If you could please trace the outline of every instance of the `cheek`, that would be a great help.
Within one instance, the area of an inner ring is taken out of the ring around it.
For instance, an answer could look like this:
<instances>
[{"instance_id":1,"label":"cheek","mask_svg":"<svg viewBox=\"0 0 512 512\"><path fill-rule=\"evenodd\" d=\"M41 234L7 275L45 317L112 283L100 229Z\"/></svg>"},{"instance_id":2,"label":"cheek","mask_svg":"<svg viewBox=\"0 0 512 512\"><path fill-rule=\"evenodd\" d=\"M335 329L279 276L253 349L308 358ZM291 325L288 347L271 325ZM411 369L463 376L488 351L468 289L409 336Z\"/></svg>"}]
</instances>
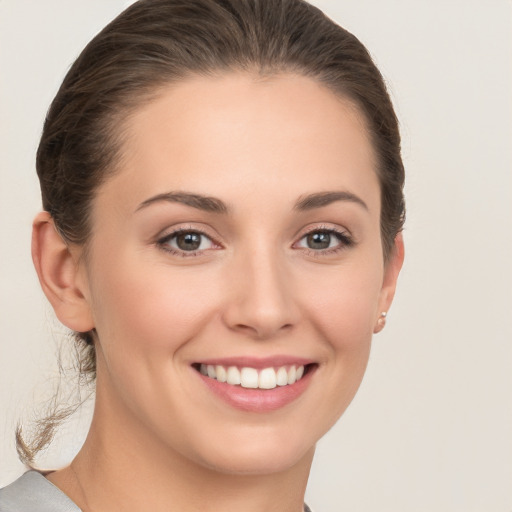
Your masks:
<instances>
[{"instance_id":1,"label":"cheek","mask_svg":"<svg viewBox=\"0 0 512 512\"><path fill-rule=\"evenodd\" d=\"M310 294L308 302L311 320L316 332L320 333L323 346L326 389L331 389L330 393L323 394L317 404L319 409L326 411L326 425L332 426L346 409L354 397L362 381L369 357L374 325L378 306L383 273L378 261L369 264L360 258L357 263L334 269L329 275L318 276L315 282L315 292Z\"/></svg>"},{"instance_id":2,"label":"cheek","mask_svg":"<svg viewBox=\"0 0 512 512\"><path fill-rule=\"evenodd\" d=\"M105 265L97 271L95 285L92 291L92 300L96 326L104 352L108 353L122 345L122 351L127 357L136 353L139 360L158 358L165 353L167 357L194 336L210 318L216 306L217 299L214 288L200 271L190 272L174 271L164 264L149 265L139 261L118 261L114 268L109 268Z\"/></svg>"},{"instance_id":3,"label":"cheek","mask_svg":"<svg viewBox=\"0 0 512 512\"><path fill-rule=\"evenodd\" d=\"M378 265L362 265L358 264L336 269L315 279L315 288L308 298L312 319L323 333L333 349L358 350L369 344L372 336L379 300L382 281L382 271Z\"/></svg>"}]
</instances>

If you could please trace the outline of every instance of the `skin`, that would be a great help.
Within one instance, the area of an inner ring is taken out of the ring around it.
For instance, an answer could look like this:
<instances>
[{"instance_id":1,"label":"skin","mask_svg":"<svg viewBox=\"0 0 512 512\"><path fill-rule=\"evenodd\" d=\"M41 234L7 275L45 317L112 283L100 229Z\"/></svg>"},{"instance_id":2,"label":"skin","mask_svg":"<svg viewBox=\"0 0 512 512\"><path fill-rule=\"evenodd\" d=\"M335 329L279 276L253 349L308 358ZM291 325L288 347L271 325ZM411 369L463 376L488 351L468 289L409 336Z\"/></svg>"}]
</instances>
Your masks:
<instances>
[{"instance_id":1,"label":"skin","mask_svg":"<svg viewBox=\"0 0 512 512\"><path fill-rule=\"evenodd\" d=\"M70 466L47 476L84 510L169 510L169 504L181 511L300 511L316 442L337 421L355 395L366 368L373 333L381 329L380 312L389 310L403 258L403 242L398 235L393 253L384 264L380 234L380 193L374 156L362 117L352 104L304 76L284 75L263 79L236 73L215 78L192 78L162 90L156 99L138 110L125 125L126 137L120 171L100 187L92 207L92 234L86 258L81 247L66 246L58 236L47 213L41 213L34 222L33 255L41 283L60 320L74 331L97 330L97 400L92 426L85 445ZM210 358L275 356L284 354L315 361L315 369L303 394L286 406L264 413L242 411L228 404L209 391L191 364ZM148 200L172 191L218 198L230 211L215 213L175 201ZM176 250L176 239L161 241L176 228L205 233L200 250L191 255ZM350 245L331 234L331 248L309 248L308 231L337 231L353 240ZM330 191L342 192L346 195L322 205L300 210L296 205L306 196Z\"/></svg>"}]
</instances>

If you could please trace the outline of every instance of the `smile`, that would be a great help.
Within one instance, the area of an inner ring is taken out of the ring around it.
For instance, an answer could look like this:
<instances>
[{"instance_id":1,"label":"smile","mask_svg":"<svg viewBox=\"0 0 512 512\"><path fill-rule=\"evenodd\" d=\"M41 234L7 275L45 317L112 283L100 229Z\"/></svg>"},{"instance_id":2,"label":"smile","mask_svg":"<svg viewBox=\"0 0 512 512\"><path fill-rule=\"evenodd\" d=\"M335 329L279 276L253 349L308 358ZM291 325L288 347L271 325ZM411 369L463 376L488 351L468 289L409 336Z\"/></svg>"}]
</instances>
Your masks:
<instances>
[{"instance_id":1,"label":"smile","mask_svg":"<svg viewBox=\"0 0 512 512\"><path fill-rule=\"evenodd\" d=\"M246 358L231 358L220 360L212 360L191 364L192 368L210 391L228 405L235 408L246 412L265 413L277 410L290 404L299 398L307 390L316 371L319 367L318 363L299 358L284 356L264 359Z\"/></svg>"},{"instance_id":2,"label":"smile","mask_svg":"<svg viewBox=\"0 0 512 512\"><path fill-rule=\"evenodd\" d=\"M270 367L259 369L251 367L243 367L206 364L199 364L199 370L201 374L222 383L249 389L272 389L291 385L300 380L304 375L305 369L305 365L296 365L282 366L278 368Z\"/></svg>"}]
</instances>

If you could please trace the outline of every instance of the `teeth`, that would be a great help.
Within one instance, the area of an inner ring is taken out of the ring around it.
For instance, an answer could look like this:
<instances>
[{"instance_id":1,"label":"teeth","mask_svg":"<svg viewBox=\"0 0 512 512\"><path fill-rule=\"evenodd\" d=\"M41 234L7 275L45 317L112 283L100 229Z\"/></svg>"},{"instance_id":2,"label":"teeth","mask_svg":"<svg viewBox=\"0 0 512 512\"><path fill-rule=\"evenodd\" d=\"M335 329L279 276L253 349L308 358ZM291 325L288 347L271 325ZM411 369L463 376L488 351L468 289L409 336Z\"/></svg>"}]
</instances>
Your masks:
<instances>
[{"instance_id":1,"label":"teeth","mask_svg":"<svg viewBox=\"0 0 512 512\"><path fill-rule=\"evenodd\" d=\"M227 380L227 372L225 368L223 366L217 365L215 368L216 373L216 377L219 382L226 382Z\"/></svg>"},{"instance_id":2,"label":"teeth","mask_svg":"<svg viewBox=\"0 0 512 512\"><path fill-rule=\"evenodd\" d=\"M296 369L293 365L288 372L288 384L290 385L295 383L296 381Z\"/></svg>"},{"instance_id":3,"label":"teeth","mask_svg":"<svg viewBox=\"0 0 512 512\"><path fill-rule=\"evenodd\" d=\"M253 368L244 367L241 371L241 386L245 388L258 388L258 371Z\"/></svg>"},{"instance_id":4,"label":"teeth","mask_svg":"<svg viewBox=\"0 0 512 512\"><path fill-rule=\"evenodd\" d=\"M276 380L276 382L278 386L284 386L288 384L288 375L287 371L285 367L280 367L277 373Z\"/></svg>"},{"instance_id":5,"label":"teeth","mask_svg":"<svg viewBox=\"0 0 512 512\"><path fill-rule=\"evenodd\" d=\"M261 371L259 375L258 384L259 389L271 389L275 388L277 384L276 381L277 379L275 370L272 368L266 368Z\"/></svg>"},{"instance_id":6,"label":"teeth","mask_svg":"<svg viewBox=\"0 0 512 512\"><path fill-rule=\"evenodd\" d=\"M232 366L228 368L227 373L227 383L233 385L239 385L241 382L240 376L240 372L237 367Z\"/></svg>"},{"instance_id":7,"label":"teeth","mask_svg":"<svg viewBox=\"0 0 512 512\"><path fill-rule=\"evenodd\" d=\"M240 385L245 388L256 389L272 389L278 386L284 386L293 384L304 376L304 366L297 366L293 365L288 367L283 366L276 369L271 367L263 369L259 371L256 368L246 367L239 369L235 366L231 366L227 368L221 365L209 365L201 364L199 370L201 374L224 383L232 385Z\"/></svg>"}]
</instances>

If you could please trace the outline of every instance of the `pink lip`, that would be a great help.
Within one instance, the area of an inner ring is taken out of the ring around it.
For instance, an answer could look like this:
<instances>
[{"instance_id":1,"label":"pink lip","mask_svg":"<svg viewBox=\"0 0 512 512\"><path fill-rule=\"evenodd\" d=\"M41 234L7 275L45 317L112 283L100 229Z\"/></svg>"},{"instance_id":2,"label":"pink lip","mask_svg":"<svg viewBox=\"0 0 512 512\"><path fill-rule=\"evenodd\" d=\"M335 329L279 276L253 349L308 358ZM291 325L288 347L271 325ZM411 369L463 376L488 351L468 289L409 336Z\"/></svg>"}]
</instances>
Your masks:
<instances>
[{"instance_id":1,"label":"pink lip","mask_svg":"<svg viewBox=\"0 0 512 512\"><path fill-rule=\"evenodd\" d=\"M302 378L293 384L268 390L258 389L250 389L219 382L216 380L203 375L195 370L196 374L208 388L212 392L230 406L243 411L249 412L262 413L274 411L287 405L299 398L306 390L310 383L317 366L313 365L309 370ZM250 364L245 363L240 365L241 360L237 358L236 363L230 366L249 366L259 368L282 366L286 366L287 362L280 362L280 364L268 364L268 360L263 366L254 366L254 361ZM227 365L224 358L222 363L207 363L210 364L218 364ZM294 358L294 362L288 364L300 364Z\"/></svg>"}]
</instances>

